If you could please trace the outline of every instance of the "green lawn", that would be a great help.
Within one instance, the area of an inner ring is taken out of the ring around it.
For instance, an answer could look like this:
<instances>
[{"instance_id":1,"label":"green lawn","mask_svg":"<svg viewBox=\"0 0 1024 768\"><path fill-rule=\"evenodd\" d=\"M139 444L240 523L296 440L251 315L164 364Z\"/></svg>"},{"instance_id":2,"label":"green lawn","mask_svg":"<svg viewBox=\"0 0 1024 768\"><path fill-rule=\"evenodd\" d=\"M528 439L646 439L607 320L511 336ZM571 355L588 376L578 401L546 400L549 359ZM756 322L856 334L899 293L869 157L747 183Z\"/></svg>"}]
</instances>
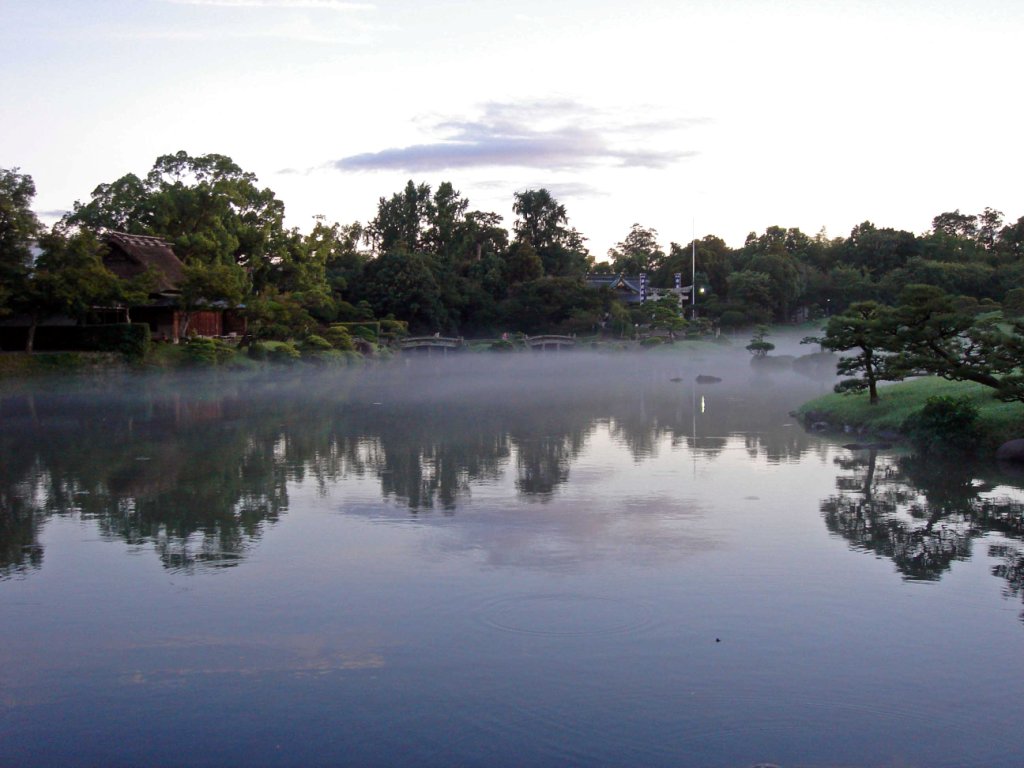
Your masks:
<instances>
[{"instance_id":1,"label":"green lawn","mask_svg":"<svg viewBox=\"0 0 1024 768\"><path fill-rule=\"evenodd\" d=\"M867 393L849 395L829 394L806 403L797 410L803 418L814 413L812 420L824 420L837 429L848 425L855 428L863 428L870 432L898 432L906 418L920 409L931 396L944 396L966 398L979 409L979 424L988 445L997 445L1007 440L1024 436L1024 403L1006 403L993 398L992 389L970 382L954 382L939 378L926 377L880 386L879 401L874 407L869 402Z\"/></svg>"}]
</instances>

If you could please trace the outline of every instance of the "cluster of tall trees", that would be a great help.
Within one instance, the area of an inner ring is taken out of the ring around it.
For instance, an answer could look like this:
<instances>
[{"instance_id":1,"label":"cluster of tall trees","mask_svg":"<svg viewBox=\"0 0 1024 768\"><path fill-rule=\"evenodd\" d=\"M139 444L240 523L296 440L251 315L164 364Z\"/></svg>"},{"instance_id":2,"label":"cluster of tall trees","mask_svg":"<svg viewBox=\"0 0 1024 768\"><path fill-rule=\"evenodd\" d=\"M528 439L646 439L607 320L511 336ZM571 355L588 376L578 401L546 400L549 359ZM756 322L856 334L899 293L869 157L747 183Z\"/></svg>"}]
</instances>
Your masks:
<instances>
[{"instance_id":1,"label":"cluster of tall trees","mask_svg":"<svg viewBox=\"0 0 1024 768\"><path fill-rule=\"evenodd\" d=\"M471 336L506 331L588 331L599 326L626 328L650 320L655 306L626 311L607 293L585 287L587 273L647 273L651 287L670 287L677 271L689 275L694 250L702 316L728 326L838 314L857 301L894 302L908 285L925 284L981 302L1024 309L1024 216L1011 224L992 208L974 216L956 211L935 216L931 230L921 235L862 223L843 239L778 227L749 235L742 247L732 248L713 234L692 243L661 246L656 230L636 224L600 263L589 253L584 236L570 225L566 208L543 188L514 194L512 227L507 229L497 213L476 210L449 181L436 186L410 181L401 191L380 199L374 219L342 225L318 218L308 233L284 226L285 204L227 156L177 153L159 157L145 177L130 174L99 186L48 232L30 209L35 190L31 177L14 169L0 169L0 313L84 315L92 305L134 301L146 294L145 280L125 285L102 267L100 233L107 230L165 237L187 266L182 300L195 305L214 300L244 306L252 327L268 335L300 335L331 322L391 317L408 322L412 330L454 332Z\"/></svg>"},{"instance_id":2,"label":"cluster of tall trees","mask_svg":"<svg viewBox=\"0 0 1024 768\"><path fill-rule=\"evenodd\" d=\"M895 303L907 285L931 284L954 296L964 295L985 303L1009 303L1016 308L1024 305L1024 292L1020 288L1024 274L1024 217L1008 225L1000 212L988 208L980 214L942 213L934 218L931 231L919 235L906 231L879 227L867 221L855 226L847 238L829 238L823 231L812 237L795 228L770 227L760 234L750 232L743 246L733 250L720 238L711 235L685 246L672 242L667 253L658 247L655 232L637 225L610 254L610 271L647 269L654 286L668 286L674 272L688 273L695 244L697 282L708 291L704 309L728 325L755 322L782 322L805 317L827 316L844 310L854 302L872 300L887 304Z\"/></svg>"},{"instance_id":3,"label":"cluster of tall trees","mask_svg":"<svg viewBox=\"0 0 1024 768\"><path fill-rule=\"evenodd\" d=\"M839 375L854 375L836 386L837 391L868 391L871 404L878 403L878 382L898 380L917 375L934 375L956 381L970 381L991 388L996 396L1005 400L1024 401L1024 319L1008 316L1006 311L988 311L974 300L954 297L934 285L907 285L894 306L869 301L853 303L842 312L829 318L822 336L805 339L830 350L853 353L839 359Z\"/></svg>"}]
</instances>

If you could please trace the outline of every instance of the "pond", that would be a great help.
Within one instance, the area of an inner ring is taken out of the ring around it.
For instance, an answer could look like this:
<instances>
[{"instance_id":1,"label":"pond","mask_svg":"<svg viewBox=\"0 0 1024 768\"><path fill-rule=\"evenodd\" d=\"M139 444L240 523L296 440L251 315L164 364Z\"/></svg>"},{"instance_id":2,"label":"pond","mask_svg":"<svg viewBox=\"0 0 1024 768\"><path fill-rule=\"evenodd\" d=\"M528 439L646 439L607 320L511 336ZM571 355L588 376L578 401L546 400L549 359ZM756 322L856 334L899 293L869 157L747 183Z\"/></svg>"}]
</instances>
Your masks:
<instances>
[{"instance_id":1,"label":"pond","mask_svg":"<svg viewBox=\"0 0 1024 768\"><path fill-rule=\"evenodd\" d=\"M822 371L753 368L744 353L490 355L406 360L342 371L104 377L6 386L0 396L0 765L498 766L551 765L623 766L1018 766L1024 764L1024 605L1024 480L987 463L942 465L895 451L846 448L844 439L808 433L788 413L832 385Z\"/></svg>"}]
</instances>

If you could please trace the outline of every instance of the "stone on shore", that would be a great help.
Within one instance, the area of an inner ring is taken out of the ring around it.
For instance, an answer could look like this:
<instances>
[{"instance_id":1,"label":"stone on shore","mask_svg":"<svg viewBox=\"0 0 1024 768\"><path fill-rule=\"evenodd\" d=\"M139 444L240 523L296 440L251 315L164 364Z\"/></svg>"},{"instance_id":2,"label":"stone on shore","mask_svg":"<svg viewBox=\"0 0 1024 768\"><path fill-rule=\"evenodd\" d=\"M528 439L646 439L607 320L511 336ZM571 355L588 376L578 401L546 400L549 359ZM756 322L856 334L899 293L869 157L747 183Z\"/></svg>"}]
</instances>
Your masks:
<instances>
[{"instance_id":1,"label":"stone on shore","mask_svg":"<svg viewBox=\"0 0 1024 768\"><path fill-rule=\"evenodd\" d=\"M1007 441L997 449L996 458L1001 461L1024 462L1024 438Z\"/></svg>"}]
</instances>

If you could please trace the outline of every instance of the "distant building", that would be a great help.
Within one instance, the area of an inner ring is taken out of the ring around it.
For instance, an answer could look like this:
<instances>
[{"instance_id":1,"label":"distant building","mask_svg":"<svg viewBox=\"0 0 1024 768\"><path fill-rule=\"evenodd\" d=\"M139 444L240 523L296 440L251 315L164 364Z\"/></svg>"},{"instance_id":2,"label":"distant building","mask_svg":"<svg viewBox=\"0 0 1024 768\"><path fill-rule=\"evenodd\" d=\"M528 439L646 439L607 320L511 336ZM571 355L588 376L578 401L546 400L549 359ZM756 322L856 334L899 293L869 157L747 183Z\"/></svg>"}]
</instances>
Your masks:
<instances>
[{"instance_id":1,"label":"distant building","mask_svg":"<svg viewBox=\"0 0 1024 768\"><path fill-rule=\"evenodd\" d=\"M587 287L597 289L606 288L612 291L616 299L626 304L636 304L641 302L640 275L631 276L623 274L617 275L588 275L585 281ZM676 296L682 302L689 300L692 286L684 286L678 289L652 288L648 282L647 293L647 300L654 301L668 295Z\"/></svg>"},{"instance_id":2,"label":"distant building","mask_svg":"<svg viewBox=\"0 0 1024 768\"><path fill-rule=\"evenodd\" d=\"M148 270L152 270L156 280L152 296L180 297L180 286L184 279L184 266L167 241L157 237L114 232L109 232L103 235L102 239L109 249L103 258L104 265L118 277L127 280L139 277Z\"/></svg>"},{"instance_id":3,"label":"distant building","mask_svg":"<svg viewBox=\"0 0 1024 768\"><path fill-rule=\"evenodd\" d=\"M80 335L73 330L80 325L99 325L128 322L147 323L154 340L179 342L186 325L186 313L183 309L180 288L185 276L184 266L167 241L157 237L109 232L100 238L108 246L103 256L103 265L121 279L130 280L149 272L154 276L154 285L146 301L132 306L93 307L83 324L73 317L58 315L42 318L37 322L33 346L37 350L81 349ZM246 328L245 320L236 310L213 305L187 313L187 333L191 335L212 336L244 335ZM30 315L18 314L0 318L0 350L23 349L34 321ZM33 263L39 252L37 245L33 251Z\"/></svg>"},{"instance_id":4,"label":"distant building","mask_svg":"<svg viewBox=\"0 0 1024 768\"><path fill-rule=\"evenodd\" d=\"M123 311L126 316L117 319L148 323L154 340L178 342L185 328L187 313L183 312L180 287L184 279L184 266L167 241L157 237L108 231L102 238L109 248L103 258L104 264L109 270L122 279L134 279L149 271L155 276L155 283L146 303L110 311ZM187 314L187 333L201 336L243 335L245 331L245 320L235 311L224 307L210 306Z\"/></svg>"}]
</instances>

